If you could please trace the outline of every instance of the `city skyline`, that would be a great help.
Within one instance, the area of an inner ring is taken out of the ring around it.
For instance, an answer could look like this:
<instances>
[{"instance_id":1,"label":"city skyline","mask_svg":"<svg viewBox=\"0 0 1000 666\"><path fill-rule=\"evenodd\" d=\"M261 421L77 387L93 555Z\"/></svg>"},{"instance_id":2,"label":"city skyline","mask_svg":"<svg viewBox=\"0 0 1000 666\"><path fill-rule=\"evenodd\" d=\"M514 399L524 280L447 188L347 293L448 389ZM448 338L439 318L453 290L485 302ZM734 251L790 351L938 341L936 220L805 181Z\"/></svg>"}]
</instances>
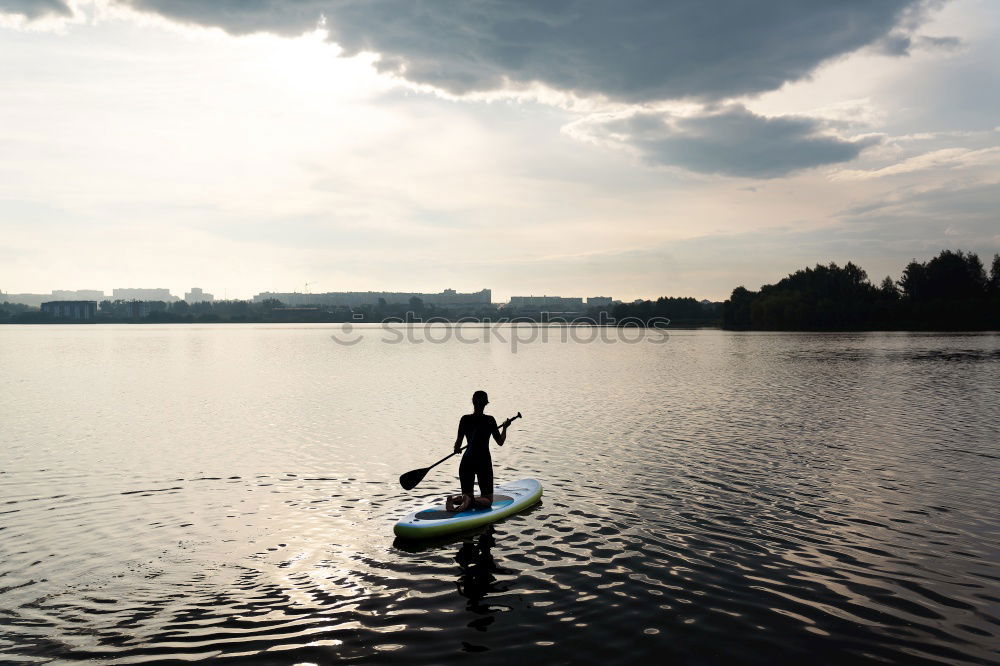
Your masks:
<instances>
[{"instance_id":1,"label":"city skyline","mask_svg":"<svg viewBox=\"0 0 1000 666\"><path fill-rule=\"evenodd\" d=\"M420 298L430 305L448 305L465 306L475 304L499 304L533 305L541 303L565 301L578 301L580 305L604 305L622 301L608 296L573 296L550 294L513 295L505 299L495 299L490 288L464 293L448 288L436 292L388 291L383 290L292 292L257 292L247 299L232 299L251 301L257 303L276 299L287 305L316 304L323 305L351 305L376 304L381 300L395 299L392 303L404 303L413 297ZM0 304L10 297L15 298L9 302L36 305L35 300L84 301L124 300L210 302L217 300L214 295L194 286L183 297L175 296L170 288L149 287L145 288L114 288L110 295L101 290L75 289L52 290L49 294L30 292L11 293L0 290ZM17 297L28 297L23 301Z\"/></svg>"},{"instance_id":2,"label":"city skyline","mask_svg":"<svg viewBox=\"0 0 1000 666\"><path fill-rule=\"evenodd\" d=\"M114 287L109 295L105 290L77 289L52 289L47 293L40 291L25 291L17 292L0 288L0 303L7 296L31 296L67 300L72 300L78 296L83 299L84 292L105 294L99 300L105 298L114 301L116 292L139 291L168 291L173 300L197 301L202 300L234 300L259 301L271 295L294 294L298 296L351 293L358 294L391 293L409 295L416 293L426 295L451 293L470 294L481 292L490 292L493 303L507 303L512 299L545 296L557 298L581 298L585 301L589 298L606 299L605 295L581 296L582 290L565 290L560 295L552 291L529 289L522 293L507 293L491 288L464 291L448 287L422 291L366 288L349 290L324 290L317 282L306 282L301 290L291 289L287 291L267 290L250 290L246 296L229 295L228 289L214 289L214 293L206 292L200 287ZM614 297L615 302L631 302L661 298L683 298L692 297L702 301L722 302L728 299L731 291L737 287L746 287L748 282L736 283L720 297L716 298L697 293L660 293L630 297ZM821 261L793 268L762 283L767 284L775 282L802 268L827 265ZM896 281L905 267L901 264L898 268L883 277ZM877 285L881 280L880 276L869 271L863 266L859 267L867 273L870 282ZM930 260L932 252L912 257L912 261ZM986 255L979 258L988 267L992 256ZM184 297L174 295L174 292L185 293ZM844 264L857 262L849 258ZM949 250L953 248L943 247L939 250ZM595 291L602 292L599 286Z\"/></svg>"}]
</instances>

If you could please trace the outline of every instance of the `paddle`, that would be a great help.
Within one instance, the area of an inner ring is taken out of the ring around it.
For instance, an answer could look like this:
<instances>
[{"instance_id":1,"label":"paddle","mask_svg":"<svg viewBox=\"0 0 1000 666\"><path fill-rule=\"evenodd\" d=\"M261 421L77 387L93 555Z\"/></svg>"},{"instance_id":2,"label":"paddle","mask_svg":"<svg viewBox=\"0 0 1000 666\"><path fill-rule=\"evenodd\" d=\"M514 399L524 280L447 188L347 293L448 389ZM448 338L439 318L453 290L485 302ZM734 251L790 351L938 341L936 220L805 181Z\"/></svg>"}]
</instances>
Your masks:
<instances>
[{"instance_id":1,"label":"paddle","mask_svg":"<svg viewBox=\"0 0 1000 666\"><path fill-rule=\"evenodd\" d=\"M403 474L399 478L399 482L403 489L410 490L420 483L426 475L431 469L444 462L458 453L465 450L467 446L462 448L445 457L428 467L413 470ZM523 417L519 411L517 415L506 420L503 427L509 426L515 419Z\"/></svg>"}]
</instances>

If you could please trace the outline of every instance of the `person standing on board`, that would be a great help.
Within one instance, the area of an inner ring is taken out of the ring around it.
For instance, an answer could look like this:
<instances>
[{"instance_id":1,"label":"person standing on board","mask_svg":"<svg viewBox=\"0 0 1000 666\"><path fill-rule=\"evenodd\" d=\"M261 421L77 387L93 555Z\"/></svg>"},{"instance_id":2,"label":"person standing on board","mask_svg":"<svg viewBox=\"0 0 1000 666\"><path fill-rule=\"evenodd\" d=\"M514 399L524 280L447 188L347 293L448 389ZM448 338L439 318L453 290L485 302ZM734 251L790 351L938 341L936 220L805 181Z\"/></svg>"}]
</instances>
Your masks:
<instances>
[{"instance_id":1,"label":"person standing on board","mask_svg":"<svg viewBox=\"0 0 1000 666\"><path fill-rule=\"evenodd\" d=\"M461 417L454 447L456 454L461 448L463 439L467 439L468 445L460 463L459 474L461 486L461 494L448 496L446 506L447 511L460 512L472 507L489 508L493 500L493 477L492 462L489 449L489 442L491 435L501 447L505 442L510 419L506 420L499 428L494 417L483 413L489 401L486 391L475 391L472 397L474 412ZM474 494L474 484L477 479L481 494L478 498Z\"/></svg>"}]
</instances>

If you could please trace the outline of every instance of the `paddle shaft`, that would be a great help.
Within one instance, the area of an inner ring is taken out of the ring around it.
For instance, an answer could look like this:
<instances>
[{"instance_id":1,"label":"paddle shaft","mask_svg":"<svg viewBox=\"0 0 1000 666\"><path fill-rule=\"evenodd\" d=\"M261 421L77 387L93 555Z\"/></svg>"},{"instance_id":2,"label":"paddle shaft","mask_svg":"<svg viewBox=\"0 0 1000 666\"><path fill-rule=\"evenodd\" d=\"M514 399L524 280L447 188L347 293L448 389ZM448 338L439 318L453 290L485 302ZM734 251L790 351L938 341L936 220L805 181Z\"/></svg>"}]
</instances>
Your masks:
<instances>
[{"instance_id":1,"label":"paddle shaft","mask_svg":"<svg viewBox=\"0 0 1000 666\"><path fill-rule=\"evenodd\" d=\"M428 471L452 457L460 453L468 448L468 444L467 446L462 447L457 451L455 451L428 467L424 470Z\"/></svg>"}]
</instances>

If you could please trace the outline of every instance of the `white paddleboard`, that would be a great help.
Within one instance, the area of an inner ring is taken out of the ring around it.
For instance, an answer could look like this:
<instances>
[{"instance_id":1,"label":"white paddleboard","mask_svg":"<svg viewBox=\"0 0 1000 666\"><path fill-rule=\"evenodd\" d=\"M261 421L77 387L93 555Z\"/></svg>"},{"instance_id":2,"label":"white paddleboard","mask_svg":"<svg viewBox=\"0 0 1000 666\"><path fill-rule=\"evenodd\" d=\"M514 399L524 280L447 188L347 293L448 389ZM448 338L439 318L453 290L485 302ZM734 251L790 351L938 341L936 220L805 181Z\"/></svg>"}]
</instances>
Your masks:
<instances>
[{"instance_id":1,"label":"white paddleboard","mask_svg":"<svg viewBox=\"0 0 1000 666\"><path fill-rule=\"evenodd\" d=\"M425 508L409 514L398 521L393 529L397 536L413 539L433 537L471 529L494 522L532 506L542 497L542 485L536 479L524 479L494 487L494 500L491 508L475 508L456 513L447 511L443 505Z\"/></svg>"}]
</instances>

